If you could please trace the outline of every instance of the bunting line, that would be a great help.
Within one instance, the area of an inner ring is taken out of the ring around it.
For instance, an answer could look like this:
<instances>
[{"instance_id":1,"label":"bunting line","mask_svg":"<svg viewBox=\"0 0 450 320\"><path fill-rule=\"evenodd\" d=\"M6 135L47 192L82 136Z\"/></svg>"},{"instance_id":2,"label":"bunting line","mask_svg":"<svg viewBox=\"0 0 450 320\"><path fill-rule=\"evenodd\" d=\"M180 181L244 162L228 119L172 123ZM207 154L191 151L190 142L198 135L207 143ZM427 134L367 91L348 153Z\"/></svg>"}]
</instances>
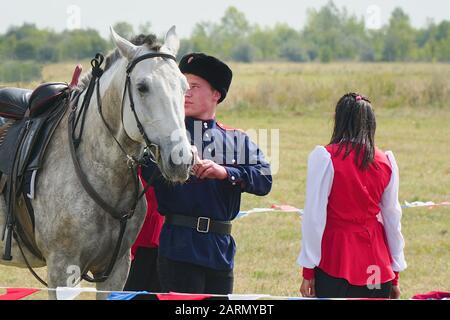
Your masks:
<instances>
[{"instance_id":1,"label":"bunting line","mask_svg":"<svg viewBox=\"0 0 450 320\"><path fill-rule=\"evenodd\" d=\"M0 295L0 300L19 300L31 295L35 293L36 292L40 291L39 289L25 288L3 288L6 289L6 293Z\"/></svg>"},{"instance_id":2,"label":"bunting line","mask_svg":"<svg viewBox=\"0 0 450 320\"><path fill-rule=\"evenodd\" d=\"M290 205L284 204L279 205L274 203L270 208L256 208L250 209L246 211L240 211L236 217L236 219L242 218L254 213L282 212L293 212L298 214L301 216L303 215L304 209L297 208ZM424 202L420 201L411 202L405 201L403 205L401 205L402 209L421 207L428 207L431 209L435 207L444 206L450 206L450 201L447 201L439 203L435 203L431 201Z\"/></svg>"},{"instance_id":3,"label":"bunting line","mask_svg":"<svg viewBox=\"0 0 450 320\"><path fill-rule=\"evenodd\" d=\"M326 298L308 298L296 296L274 296L266 294L230 294L226 295L210 294L191 294L171 292L167 293L154 293L143 291L136 292L116 291L100 291L95 288L89 287L59 287L55 289L50 288L16 288L0 287L0 289L6 289L6 293L0 296L0 300L19 300L41 291L57 291L57 300L73 300L82 293L105 293L109 294L106 300L158 300L162 301L167 300L187 301L211 300L239 300L243 301L260 300L374 300L365 298L348 299ZM450 300L450 292L436 291L432 291L425 294L415 294L410 300L423 299Z\"/></svg>"}]
</instances>

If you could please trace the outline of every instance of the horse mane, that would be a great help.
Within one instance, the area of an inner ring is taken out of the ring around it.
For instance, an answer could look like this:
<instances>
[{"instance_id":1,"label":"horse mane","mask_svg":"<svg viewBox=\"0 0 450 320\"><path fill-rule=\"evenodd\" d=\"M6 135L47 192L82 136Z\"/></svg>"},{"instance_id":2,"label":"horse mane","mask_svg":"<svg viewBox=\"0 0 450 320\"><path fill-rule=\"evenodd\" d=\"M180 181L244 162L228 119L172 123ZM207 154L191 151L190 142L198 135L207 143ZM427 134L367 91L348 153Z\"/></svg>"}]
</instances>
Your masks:
<instances>
[{"instance_id":1,"label":"horse mane","mask_svg":"<svg viewBox=\"0 0 450 320\"><path fill-rule=\"evenodd\" d=\"M157 37L153 34L143 35L145 34L139 34L131 39L130 42L137 46L141 46L146 45L150 50L158 52L161 48L161 44L157 42ZM104 69L105 73L108 69L110 69L112 65L121 58L121 56L118 49L116 48L105 57L105 65ZM90 71L81 78L77 87L76 90L81 91L88 87L90 81L92 77L92 72Z\"/></svg>"}]
</instances>

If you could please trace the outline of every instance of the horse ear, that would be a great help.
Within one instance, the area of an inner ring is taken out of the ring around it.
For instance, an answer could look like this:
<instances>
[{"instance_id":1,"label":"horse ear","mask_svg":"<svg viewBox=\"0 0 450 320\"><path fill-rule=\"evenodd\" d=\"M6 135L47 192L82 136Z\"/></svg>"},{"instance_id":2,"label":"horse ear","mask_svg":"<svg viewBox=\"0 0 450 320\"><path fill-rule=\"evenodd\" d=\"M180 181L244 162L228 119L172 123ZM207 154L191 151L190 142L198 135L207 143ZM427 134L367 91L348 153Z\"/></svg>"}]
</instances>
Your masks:
<instances>
[{"instance_id":1,"label":"horse ear","mask_svg":"<svg viewBox=\"0 0 450 320\"><path fill-rule=\"evenodd\" d=\"M113 40L121 55L129 60L132 60L135 56L138 47L133 44L124 38L120 36L116 33L112 27L110 27L110 29Z\"/></svg>"},{"instance_id":2,"label":"horse ear","mask_svg":"<svg viewBox=\"0 0 450 320\"><path fill-rule=\"evenodd\" d=\"M164 51L169 53L175 56L177 55L180 45L180 41L176 33L176 27L172 26L165 36L165 42L163 46L161 47L161 51Z\"/></svg>"}]
</instances>

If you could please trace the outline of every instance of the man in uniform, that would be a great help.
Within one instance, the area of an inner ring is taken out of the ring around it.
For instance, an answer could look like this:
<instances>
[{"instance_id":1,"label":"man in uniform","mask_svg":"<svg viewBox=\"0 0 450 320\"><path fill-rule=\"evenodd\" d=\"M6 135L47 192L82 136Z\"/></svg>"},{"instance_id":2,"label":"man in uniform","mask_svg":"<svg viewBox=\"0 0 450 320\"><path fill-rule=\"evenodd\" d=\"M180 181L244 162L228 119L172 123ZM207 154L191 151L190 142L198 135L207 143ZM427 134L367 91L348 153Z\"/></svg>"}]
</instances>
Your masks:
<instances>
[{"instance_id":1,"label":"man in uniform","mask_svg":"<svg viewBox=\"0 0 450 320\"><path fill-rule=\"evenodd\" d=\"M153 183L159 211L166 219L161 232L158 265L161 286L163 292L226 294L233 292L233 271L236 246L231 233L231 222L240 211L241 192L246 192L261 196L266 195L271 191L272 179L269 165L257 145L242 131L226 127L215 120L217 105L225 99L232 80L232 71L226 64L214 57L199 53L192 53L183 57L179 65L181 71L186 77L190 87L185 95L185 125L192 144L196 146L199 154L191 175L186 183L178 185L168 184L159 174ZM157 168L154 164L143 169L142 176L148 181Z\"/></svg>"}]
</instances>

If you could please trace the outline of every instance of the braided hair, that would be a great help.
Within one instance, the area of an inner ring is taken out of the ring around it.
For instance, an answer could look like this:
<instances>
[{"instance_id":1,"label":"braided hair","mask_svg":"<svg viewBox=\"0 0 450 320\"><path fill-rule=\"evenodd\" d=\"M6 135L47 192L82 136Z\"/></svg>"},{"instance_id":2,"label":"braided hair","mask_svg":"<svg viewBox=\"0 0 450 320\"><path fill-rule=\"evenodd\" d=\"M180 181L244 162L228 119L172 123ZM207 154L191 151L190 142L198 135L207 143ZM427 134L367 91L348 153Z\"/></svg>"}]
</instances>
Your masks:
<instances>
[{"instance_id":1,"label":"braided hair","mask_svg":"<svg viewBox=\"0 0 450 320\"><path fill-rule=\"evenodd\" d=\"M371 101L366 97L357 93L348 93L341 97L336 106L333 132L330 144L339 144L336 154L337 157L345 148L344 159L349 155L352 150L356 151L355 162L361 169L365 169L373 162L375 151L375 143L374 139L376 128L376 121L374 112L371 105Z\"/></svg>"}]
</instances>

